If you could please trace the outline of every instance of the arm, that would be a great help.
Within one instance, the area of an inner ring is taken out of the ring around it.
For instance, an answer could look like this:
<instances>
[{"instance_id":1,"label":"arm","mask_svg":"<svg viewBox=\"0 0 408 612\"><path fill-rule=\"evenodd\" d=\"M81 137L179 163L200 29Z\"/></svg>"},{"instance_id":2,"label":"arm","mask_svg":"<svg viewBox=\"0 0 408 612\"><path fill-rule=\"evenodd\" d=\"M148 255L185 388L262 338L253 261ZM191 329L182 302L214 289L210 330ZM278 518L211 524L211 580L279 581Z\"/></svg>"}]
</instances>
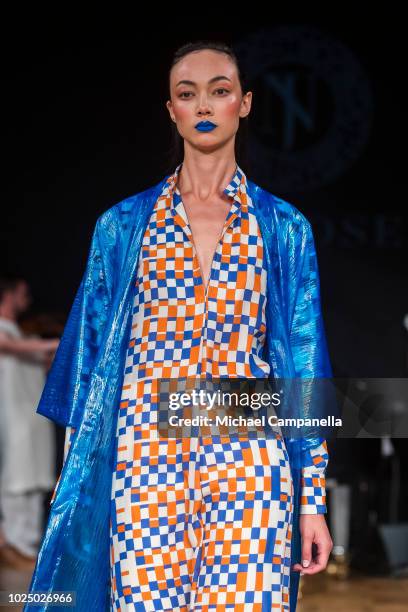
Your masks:
<instances>
[{"instance_id":1,"label":"arm","mask_svg":"<svg viewBox=\"0 0 408 612\"><path fill-rule=\"evenodd\" d=\"M78 427L81 418L93 369L111 311L117 262L116 253L118 230L117 213L114 207L109 209L98 218L94 230L84 273L73 303L56 353L47 378L36 412L65 427L70 426Z\"/></svg>"},{"instance_id":2,"label":"arm","mask_svg":"<svg viewBox=\"0 0 408 612\"><path fill-rule=\"evenodd\" d=\"M317 257L312 230L309 222L304 218L301 247L298 264L299 273L296 277L298 281L295 293L291 331L291 340L296 376L306 379L302 385L304 416L321 417L321 412L330 409L326 402L312 403L315 397L313 393L313 378L331 378L332 372L327 346L320 301L320 284ZM325 569L333 545L324 516L326 511L325 472L328 462L327 442L317 434L310 439L302 439L302 447L301 494L299 511L302 546L302 565L296 563L293 568L304 573L313 574ZM318 548L315 556L312 560L312 543ZM325 394L317 396L323 398Z\"/></svg>"},{"instance_id":3,"label":"arm","mask_svg":"<svg viewBox=\"0 0 408 612\"><path fill-rule=\"evenodd\" d=\"M293 314L290 337L296 376L302 378L303 412L302 416L320 417L322 410L326 411L328 406L312 401L323 387L313 387L313 379L333 376L329 358L321 309L319 272L314 238L310 223L304 217L300 247L296 254L298 268L295 277L297 281L296 291L293 298ZM302 440L302 466L300 514L313 514L326 513L325 476L329 456L326 441L318 436L319 430L312 440Z\"/></svg>"},{"instance_id":4,"label":"arm","mask_svg":"<svg viewBox=\"0 0 408 612\"><path fill-rule=\"evenodd\" d=\"M59 338L52 339L32 338L11 338L1 335L0 338L0 352L2 352L18 356L21 355L29 355L33 353L54 351L57 349L59 342Z\"/></svg>"}]
</instances>

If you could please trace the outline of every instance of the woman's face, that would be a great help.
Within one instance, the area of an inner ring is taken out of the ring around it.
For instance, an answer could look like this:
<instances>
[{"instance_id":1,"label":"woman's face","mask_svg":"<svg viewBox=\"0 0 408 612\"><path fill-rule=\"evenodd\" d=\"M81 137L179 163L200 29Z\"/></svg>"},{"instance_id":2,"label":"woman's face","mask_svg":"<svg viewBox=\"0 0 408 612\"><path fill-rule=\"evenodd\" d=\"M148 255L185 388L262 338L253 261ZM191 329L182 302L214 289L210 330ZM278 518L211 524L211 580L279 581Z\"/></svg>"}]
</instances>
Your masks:
<instances>
[{"instance_id":1,"label":"woman's face","mask_svg":"<svg viewBox=\"0 0 408 612\"><path fill-rule=\"evenodd\" d=\"M218 148L234 137L239 127L239 118L248 115L251 107L252 92L242 93L237 71L235 64L225 53L217 52L210 49L190 53L180 60L172 69L170 75L170 93L171 99L166 104L172 120L176 123L178 131L183 138L194 147L203 150L209 150ZM200 131L194 126L201 121L209 121L217 125L214 129L207 131Z\"/></svg>"}]
</instances>

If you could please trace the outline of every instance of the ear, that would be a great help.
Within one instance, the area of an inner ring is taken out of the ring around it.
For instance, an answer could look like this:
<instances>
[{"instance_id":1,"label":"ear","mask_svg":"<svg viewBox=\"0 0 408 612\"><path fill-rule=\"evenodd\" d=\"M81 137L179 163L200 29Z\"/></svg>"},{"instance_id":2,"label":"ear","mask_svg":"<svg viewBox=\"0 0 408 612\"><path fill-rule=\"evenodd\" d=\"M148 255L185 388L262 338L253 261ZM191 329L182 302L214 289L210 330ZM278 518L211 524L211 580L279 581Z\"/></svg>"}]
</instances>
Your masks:
<instances>
[{"instance_id":1,"label":"ear","mask_svg":"<svg viewBox=\"0 0 408 612\"><path fill-rule=\"evenodd\" d=\"M169 112L171 119L174 123L176 123L175 114L174 116L173 106L171 100L169 100L166 102L166 106Z\"/></svg>"}]
</instances>

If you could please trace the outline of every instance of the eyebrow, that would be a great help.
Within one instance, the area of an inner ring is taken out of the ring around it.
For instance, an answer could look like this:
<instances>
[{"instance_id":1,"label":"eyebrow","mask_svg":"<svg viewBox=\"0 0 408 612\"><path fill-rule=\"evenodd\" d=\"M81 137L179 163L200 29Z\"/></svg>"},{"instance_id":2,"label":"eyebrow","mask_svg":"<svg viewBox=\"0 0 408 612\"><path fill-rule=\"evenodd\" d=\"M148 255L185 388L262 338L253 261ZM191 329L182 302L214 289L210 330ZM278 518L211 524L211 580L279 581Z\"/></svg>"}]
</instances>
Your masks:
<instances>
[{"instance_id":1,"label":"eyebrow","mask_svg":"<svg viewBox=\"0 0 408 612\"><path fill-rule=\"evenodd\" d=\"M221 80L227 80L231 82L233 82L228 77L221 75L211 78L208 82L209 84ZM189 80L180 80L176 85L176 87L182 84L185 84L194 86L197 84L193 81Z\"/></svg>"}]
</instances>

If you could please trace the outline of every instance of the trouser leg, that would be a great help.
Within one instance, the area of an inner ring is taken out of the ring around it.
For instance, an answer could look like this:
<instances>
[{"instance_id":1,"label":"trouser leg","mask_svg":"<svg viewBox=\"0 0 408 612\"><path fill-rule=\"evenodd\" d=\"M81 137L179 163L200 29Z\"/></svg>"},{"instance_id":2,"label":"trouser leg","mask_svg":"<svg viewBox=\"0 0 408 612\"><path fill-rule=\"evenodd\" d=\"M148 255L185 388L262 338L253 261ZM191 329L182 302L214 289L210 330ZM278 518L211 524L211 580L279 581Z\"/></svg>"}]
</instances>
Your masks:
<instances>
[{"instance_id":1,"label":"trouser leg","mask_svg":"<svg viewBox=\"0 0 408 612\"><path fill-rule=\"evenodd\" d=\"M42 527L44 496L44 492L40 490L35 490L28 492L15 494L2 492L3 529L7 542L12 545L24 554L35 557L38 553L38 550L42 535Z\"/></svg>"},{"instance_id":2,"label":"trouser leg","mask_svg":"<svg viewBox=\"0 0 408 612\"><path fill-rule=\"evenodd\" d=\"M154 441L136 441L133 446L134 464L133 473L116 498L116 509L111 526L112 555L111 574L113 591L112 604L117 610L118 604L121 610L132 610L139 605L141 610L152 611L162 610L185 612L189 611L192 581L197 563L197 555L202 539L200 522L196 511L201 504L198 473L196 468L197 438L185 439L162 439Z\"/></svg>"},{"instance_id":3,"label":"trouser leg","mask_svg":"<svg viewBox=\"0 0 408 612\"><path fill-rule=\"evenodd\" d=\"M331 491L331 518L330 522L334 545L333 550L333 554L345 554L348 552L349 538L349 532L351 488L348 484L337 484Z\"/></svg>"},{"instance_id":4,"label":"trouser leg","mask_svg":"<svg viewBox=\"0 0 408 612\"><path fill-rule=\"evenodd\" d=\"M272 609L289 610L289 587L293 500L293 487L288 457L282 441L275 438L224 438L215 436L203 439L200 455L200 476L203 501L199 513L203 526L203 536L201 550L199 554L200 562L193 590L191 610L196 612L230 610L238 611L265 612Z\"/></svg>"}]
</instances>

